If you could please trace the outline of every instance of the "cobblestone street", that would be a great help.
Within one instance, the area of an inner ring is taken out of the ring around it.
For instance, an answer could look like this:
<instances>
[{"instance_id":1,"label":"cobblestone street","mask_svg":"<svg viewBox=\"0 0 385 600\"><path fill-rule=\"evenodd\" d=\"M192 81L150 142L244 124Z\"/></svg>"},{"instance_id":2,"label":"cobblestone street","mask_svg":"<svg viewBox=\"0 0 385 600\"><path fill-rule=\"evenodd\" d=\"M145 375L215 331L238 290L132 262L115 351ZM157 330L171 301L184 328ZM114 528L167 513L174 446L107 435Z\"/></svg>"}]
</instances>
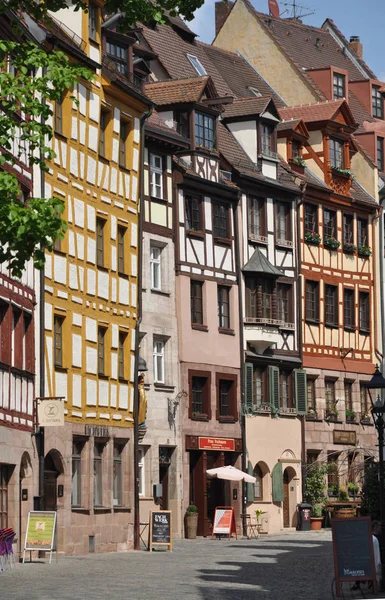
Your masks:
<instances>
[{"instance_id":1,"label":"cobblestone street","mask_svg":"<svg viewBox=\"0 0 385 600\"><path fill-rule=\"evenodd\" d=\"M60 557L57 564L54 559L52 565L40 563L20 565L0 575L0 598L6 600L67 600L104 599L115 600L126 598L133 600L267 600L328 600L334 597L331 589L334 576L331 535L329 531L303 533L295 532L280 535L261 537L256 540L222 540L200 539L193 541L184 540L175 543L173 553L162 551L96 555L89 555L81 557ZM350 585L345 584L345 597L351 598Z\"/></svg>"}]
</instances>

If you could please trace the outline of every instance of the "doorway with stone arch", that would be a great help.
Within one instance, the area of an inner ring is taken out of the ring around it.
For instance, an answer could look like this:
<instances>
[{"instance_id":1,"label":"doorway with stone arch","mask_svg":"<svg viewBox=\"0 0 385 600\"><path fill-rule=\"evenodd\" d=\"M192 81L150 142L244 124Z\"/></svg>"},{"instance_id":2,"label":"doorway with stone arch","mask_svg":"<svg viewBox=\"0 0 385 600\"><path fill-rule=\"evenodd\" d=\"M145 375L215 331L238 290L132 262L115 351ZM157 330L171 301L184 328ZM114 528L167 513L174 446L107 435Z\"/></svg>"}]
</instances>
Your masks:
<instances>
[{"instance_id":1,"label":"doorway with stone arch","mask_svg":"<svg viewBox=\"0 0 385 600\"><path fill-rule=\"evenodd\" d=\"M31 458L29 453L26 450L21 457L19 473L19 495L18 536L18 548L20 554L22 551L28 516L33 495L33 471Z\"/></svg>"},{"instance_id":2,"label":"doorway with stone arch","mask_svg":"<svg viewBox=\"0 0 385 600\"><path fill-rule=\"evenodd\" d=\"M59 451L52 449L46 454L44 461L44 510L49 511L57 511L58 486L64 474L63 460Z\"/></svg>"},{"instance_id":3,"label":"doorway with stone arch","mask_svg":"<svg viewBox=\"0 0 385 600\"><path fill-rule=\"evenodd\" d=\"M295 527L296 511L296 488L295 483L296 473L294 467L288 467L284 470L283 477L284 498L283 503L283 524L284 528Z\"/></svg>"}]
</instances>

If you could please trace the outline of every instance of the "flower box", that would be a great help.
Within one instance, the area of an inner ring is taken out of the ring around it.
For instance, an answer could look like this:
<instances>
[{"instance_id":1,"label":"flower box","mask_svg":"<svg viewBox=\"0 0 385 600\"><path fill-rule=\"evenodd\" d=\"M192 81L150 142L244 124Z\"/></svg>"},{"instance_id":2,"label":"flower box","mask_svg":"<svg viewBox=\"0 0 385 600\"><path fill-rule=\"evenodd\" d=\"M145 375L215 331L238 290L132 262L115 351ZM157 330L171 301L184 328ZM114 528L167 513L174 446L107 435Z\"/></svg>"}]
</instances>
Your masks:
<instances>
[{"instance_id":1,"label":"flower box","mask_svg":"<svg viewBox=\"0 0 385 600\"><path fill-rule=\"evenodd\" d=\"M337 238L331 237L325 237L324 242L324 247L325 247L331 250L337 250L340 246L341 242L336 239Z\"/></svg>"},{"instance_id":2,"label":"flower box","mask_svg":"<svg viewBox=\"0 0 385 600\"><path fill-rule=\"evenodd\" d=\"M357 247L354 244L350 243L344 243L343 248L344 253L349 254L353 254L357 251Z\"/></svg>"},{"instance_id":3,"label":"flower box","mask_svg":"<svg viewBox=\"0 0 385 600\"><path fill-rule=\"evenodd\" d=\"M305 234L304 239L305 237L305 242L311 244L318 245L322 242L321 237L317 232L313 231L307 231Z\"/></svg>"},{"instance_id":4,"label":"flower box","mask_svg":"<svg viewBox=\"0 0 385 600\"><path fill-rule=\"evenodd\" d=\"M370 248L368 246L362 245L358 247L358 255L362 257L367 257L371 256L372 252Z\"/></svg>"}]
</instances>

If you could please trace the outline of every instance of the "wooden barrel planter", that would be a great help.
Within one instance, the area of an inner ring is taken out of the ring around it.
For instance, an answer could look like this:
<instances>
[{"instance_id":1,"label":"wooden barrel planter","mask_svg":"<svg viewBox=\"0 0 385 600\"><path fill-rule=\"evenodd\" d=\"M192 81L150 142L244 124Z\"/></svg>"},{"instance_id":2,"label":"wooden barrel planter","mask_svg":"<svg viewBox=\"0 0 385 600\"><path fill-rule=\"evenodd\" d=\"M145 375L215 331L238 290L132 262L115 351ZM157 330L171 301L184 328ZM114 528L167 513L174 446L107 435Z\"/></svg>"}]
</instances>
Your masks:
<instances>
[{"instance_id":1,"label":"wooden barrel planter","mask_svg":"<svg viewBox=\"0 0 385 600\"><path fill-rule=\"evenodd\" d=\"M356 508L335 508L334 511L334 517L339 518L352 518L356 516Z\"/></svg>"}]
</instances>

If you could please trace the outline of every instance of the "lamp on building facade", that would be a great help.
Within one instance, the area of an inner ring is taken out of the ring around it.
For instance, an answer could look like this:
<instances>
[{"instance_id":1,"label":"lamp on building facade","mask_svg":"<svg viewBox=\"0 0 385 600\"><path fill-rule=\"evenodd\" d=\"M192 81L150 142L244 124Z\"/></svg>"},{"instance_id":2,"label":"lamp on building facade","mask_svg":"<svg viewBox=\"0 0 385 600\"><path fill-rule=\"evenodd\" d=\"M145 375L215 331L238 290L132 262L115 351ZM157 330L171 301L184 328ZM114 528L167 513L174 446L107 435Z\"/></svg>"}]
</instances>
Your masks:
<instances>
[{"instance_id":1,"label":"lamp on building facade","mask_svg":"<svg viewBox=\"0 0 385 600\"><path fill-rule=\"evenodd\" d=\"M379 476L380 494L379 493L380 502L381 540L380 539L382 566L382 580L381 587L383 592L385 581L385 500L384 477L384 437L385 423L384 419L385 409L385 401L383 391L385 388L385 379L379 370L377 365L376 369L371 379L366 385L368 390L372 408L371 410L375 427L378 435L379 455Z\"/></svg>"}]
</instances>

